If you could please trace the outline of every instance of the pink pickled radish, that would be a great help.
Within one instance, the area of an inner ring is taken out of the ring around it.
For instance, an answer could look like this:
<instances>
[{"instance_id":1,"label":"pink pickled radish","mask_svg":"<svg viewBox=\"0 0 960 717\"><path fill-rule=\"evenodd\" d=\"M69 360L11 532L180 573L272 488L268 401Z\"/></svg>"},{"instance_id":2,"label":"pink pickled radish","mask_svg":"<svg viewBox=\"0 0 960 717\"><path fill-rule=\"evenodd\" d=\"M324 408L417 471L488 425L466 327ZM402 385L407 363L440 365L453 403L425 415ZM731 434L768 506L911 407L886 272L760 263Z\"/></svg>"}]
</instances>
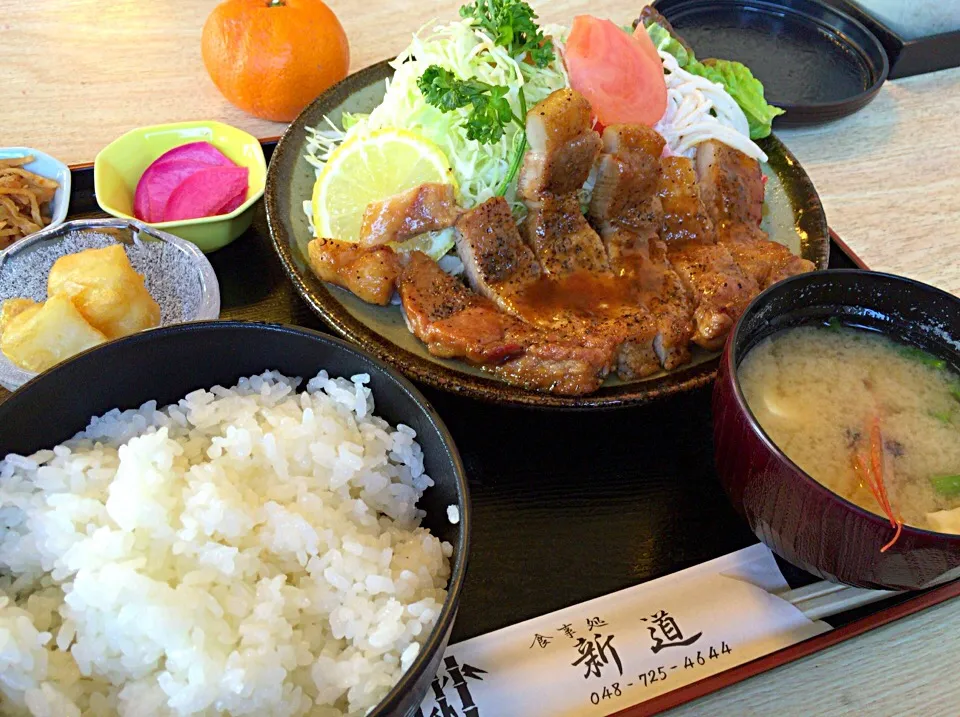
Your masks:
<instances>
[{"instance_id":1,"label":"pink pickled radish","mask_svg":"<svg viewBox=\"0 0 960 717\"><path fill-rule=\"evenodd\" d=\"M151 222L150 210L149 206L150 202L148 183L143 181L143 177L141 177L135 191L133 213L136 218L142 221Z\"/></svg>"},{"instance_id":2,"label":"pink pickled radish","mask_svg":"<svg viewBox=\"0 0 960 717\"><path fill-rule=\"evenodd\" d=\"M244 187L238 194L226 202L215 214L216 215L228 214L238 208L246 199L247 191L247 187Z\"/></svg>"},{"instance_id":3,"label":"pink pickled radish","mask_svg":"<svg viewBox=\"0 0 960 717\"><path fill-rule=\"evenodd\" d=\"M134 201L134 213L137 218L149 222L161 222L169 196L181 182L194 173L210 166L189 160L174 160L163 163L155 163L148 168L138 183Z\"/></svg>"},{"instance_id":4,"label":"pink pickled radish","mask_svg":"<svg viewBox=\"0 0 960 717\"><path fill-rule=\"evenodd\" d=\"M180 182L170 195L163 213L163 221L175 221L216 215L242 192L247 193L249 171L247 167L207 167L194 172Z\"/></svg>"},{"instance_id":5,"label":"pink pickled radish","mask_svg":"<svg viewBox=\"0 0 960 717\"><path fill-rule=\"evenodd\" d=\"M168 151L155 160L154 164L176 159L185 159L212 166L236 166L234 162L209 142L199 141L178 146Z\"/></svg>"},{"instance_id":6,"label":"pink pickled radish","mask_svg":"<svg viewBox=\"0 0 960 717\"><path fill-rule=\"evenodd\" d=\"M210 143L203 141L189 143L173 148L162 155L152 163L143 174L138 182L134 199L134 217L149 222L161 222L169 196L180 183L194 172L209 166L228 167L237 167L230 159Z\"/></svg>"}]
</instances>

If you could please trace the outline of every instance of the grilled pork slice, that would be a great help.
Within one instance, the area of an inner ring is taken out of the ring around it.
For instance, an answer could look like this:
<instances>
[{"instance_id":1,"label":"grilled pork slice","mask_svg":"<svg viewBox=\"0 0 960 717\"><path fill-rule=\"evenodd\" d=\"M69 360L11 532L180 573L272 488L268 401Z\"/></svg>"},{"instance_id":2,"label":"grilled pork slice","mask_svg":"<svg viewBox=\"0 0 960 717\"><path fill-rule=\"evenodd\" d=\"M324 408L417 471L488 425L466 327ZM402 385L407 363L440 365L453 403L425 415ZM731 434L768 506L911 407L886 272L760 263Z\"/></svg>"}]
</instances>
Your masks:
<instances>
[{"instance_id":1,"label":"grilled pork slice","mask_svg":"<svg viewBox=\"0 0 960 717\"><path fill-rule=\"evenodd\" d=\"M528 203L529 212L523 224L524 235L528 244L533 250L544 272L554 276L564 276L578 271L599 272L609 273L610 268L603 242L582 214L577 194L558 196L546 194L535 203Z\"/></svg>"},{"instance_id":2,"label":"grilled pork slice","mask_svg":"<svg viewBox=\"0 0 960 717\"><path fill-rule=\"evenodd\" d=\"M716 239L714 226L702 201L692 161L679 155L661 158L661 169L658 186L658 195L661 201L663 216L660 236L667 244L670 250L674 244L690 241L694 241L705 244L714 244Z\"/></svg>"},{"instance_id":3,"label":"grilled pork slice","mask_svg":"<svg viewBox=\"0 0 960 717\"><path fill-rule=\"evenodd\" d=\"M660 368L653 349L655 334L649 313L637 303L634 287L616 279L606 268L605 256L601 253L594 259L603 271L591 271L595 266L573 263L553 276L544 274L528 246L523 243L506 201L501 198L493 198L473 209L463 213L456 223L458 252L463 262L470 285L480 294L492 300L502 310L541 328L559 332L580 344L595 349L614 358L620 377L631 378L647 375Z\"/></svg>"},{"instance_id":4,"label":"grilled pork slice","mask_svg":"<svg viewBox=\"0 0 960 717\"><path fill-rule=\"evenodd\" d=\"M577 271L609 271L610 267L600 238L583 216L577 194L589 175L600 151L600 136L591 129L590 104L583 96L572 90L558 90L527 112L527 137L530 147L524 157L517 191L530 210L524 225L524 235L545 273L562 277Z\"/></svg>"},{"instance_id":5,"label":"grilled pork slice","mask_svg":"<svg viewBox=\"0 0 960 717\"><path fill-rule=\"evenodd\" d=\"M400 277L399 290L407 326L427 347L433 355L449 358L463 358L481 365L505 379L526 387L564 395L582 395L596 390L605 378L611 359L610 355L599 349L580 345L577 341L532 326L499 310L491 301L473 292L457 279L444 273L437 264L420 252L413 252Z\"/></svg>"},{"instance_id":6,"label":"grilled pork slice","mask_svg":"<svg viewBox=\"0 0 960 717\"><path fill-rule=\"evenodd\" d=\"M601 228L601 234L610 251L619 246L623 251L618 262L611 261L615 268L617 281L631 283L631 294L637 306L649 312L651 326L653 330L652 348L658 364L669 371L690 361L689 344L694 334L692 301L686 287L667 259L665 245L657 239L645 237L627 229L611 224Z\"/></svg>"},{"instance_id":7,"label":"grilled pork slice","mask_svg":"<svg viewBox=\"0 0 960 717\"><path fill-rule=\"evenodd\" d=\"M590 107L583 97L569 89L555 92L527 113L527 131L530 144L520 181L520 192L529 210L523 229L530 252L525 250L504 201L492 200L464 214L457 223L458 247L472 285L506 311L538 327L560 333L576 343L614 357L619 375L626 380L641 377L660 369L653 347L656 331L649 311L635 303L627 285L615 283L602 241L583 216L576 193L591 171L599 150L600 138L591 128Z\"/></svg>"},{"instance_id":8,"label":"grilled pork slice","mask_svg":"<svg viewBox=\"0 0 960 717\"><path fill-rule=\"evenodd\" d=\"M515 312L514 300L517 294L542 276L542 271L530 248L523 243L513 218L509 205L503 197L494 197L461 215L455 224L457 249L464 266L467 279L475 291L495 302L503 310L511 313Z\"/></svg>"},{"instance_id":9,"label":"grilled pork slice","mask_svg":"<svg viewBox=\"0 0 960 717\"><path fill-rule=\"evenodd\" d=\"M600 159L589 214L600 233L612 268L617 276L634 283L643 305L649 309L657 329L654 350L662 366L670 370L690 360L689 343L693 334L692 307L685 287L666 259L666 248L658 237L663 217L662 205L657 193L660 168L659 160L664 144L663 138L654 130L645 126L618 125L605 128L603 136L604 153Z\"/></svg>"},{"instance_id":10,"label":"grilled pork slice","mask_svg":"<svg viewBox=\"0 0 960 717\"><path fill-rule=\"evenodd\" d=\"M792 254L787 247L772 241L759 227L762 217L764 186L762 171L758 161L714 139L698 145L696 170L700 193L704 207L714 227L718 244L726 249L742 272L756 282L760 290L786 277L813 270L814 266L811 262Z\"/></svg>"},{"instance_id":11,"label":"grilled pork slice","mask_svg":"<svg viewBox=\"0 0 960 717\"><path fill-rule=\"evenodd\" d=\"M368 248L392 242L401 242L421 233L443 229L452 226L459 213L452 184L426 183L412 189L369 204L363 215L359 244Z\"/></svg>"},{"instance_id":12,"label":"grilled pork slice","mask_svg":"<svg viewBox=\"0 0 960 717\"><path fill-rule=\"evenodd\" d=\"M755 281L743 273L728 251L722 246L690 241L668 248L668 258L687 290L693 295L696 306L693 313L694 333L692 339L696 344L710 350L719 350L736 321L759 290Z\"/></svg>"},{"instance_id":13,"label":"grilled pork slice","mask_svg":"<svg viewBox=\"0 0 960 717\"><path fill-rule=\"evenodd\" d=\"M518 195L525 200L535 202L543 194L564 195L577 192L583 185L589 175L600 149L600 137L592 128L591 106L581 94L569 89L562 89L554 92L529 111L525 120L528 147L518 181Z\"/></svg>"},{"instance_id":14,"label":"grilled pork slice","mask_svg":"<svg viewBox=\"0 0 960 717\"><path fill-rule=\"evenodd\" d=\"M527 112L526 129L529 148L524 158L518 185L518 194L524 200L529 212L523 226L525 236L545 274L563 276L580 271L608 272L609 268L602 242L582 215L577 194L589 175L600 151L600 137L592 128L590 105L583 96L571 89L557 90Z\"/></svg>"},{"instance_id":15,"label":"grilled pork slice","mask_svg":"<svg viewBox=\"0 0 960 717\"><path fill-rule=\"evenodd\" d=\"M786 246L768 239L767 235L759 227L742 224L731 223L721 225L718 230L718 243L729 251L736 262L744 272L754 278L762 290L785 278L814 270L815 266L812 262L793 254Z\"/></svg>"},{"instance_id":16,"label":"grilled pork slice","mask_svg":"<svg viewBox=\"0 0 960 717\"><path fill-rule=\"evenodd\" d=\"M660 158L665 142L662 136L651 128L639 125L613 125L605 129L602 136L603 152L599 160L595 186L592 194L589 215L598 225L614 222L623 227L628 227L649 237L657 237L662 211L657 193L660 168Z\"/></svg>"},{"instance_id":17,"label":"grilled pork slice","mask_svg":"<svg viewBox=\"0 0 960 717\"><path fill-rule=\"evenodd\" d=\"M662 159L658 193L663 207L661 238L665 243L667 258L691 296L696 307L693 314L694 328L693 342L712 351L720 348L733 325L751 300L760 291L757 282L740 268L726 247L715 243L714 227L701 201L692 164L688 158L674 156Z\"/></svg>"},{"instance_id":18,"label":"grilled pork slice","mask_svg":"<svg viewBox=\"0 0 960 717\"><path fill-rule=\"evenodd\" d=\"M697 171L700 188L706 208L716 228L718 242L727 248L741 269L754 278L762 289L786 277L813 270L815 266L807 260L792 254L787 247L770 240L759 227L762 217L764 186L761 168L757 161L726 145L716 141L708 141L699 146L697 157Z\"/></svg>"},{"instance_id":19,"label":"grilled pork slice","mask_svg":"<svg viewBox=\"0 0 960 717\"><path fill-rule=\"evenodd\" d=\"M313 271L319 278L347 289L363 300L374 304L385 305L390 302L400 271L400 260L393 250L385 246L366 249L356 244L329 239L317 238L308 243L308 261Z\"/></svg>"},{"instance_id":20,"label":"grilled pork slice","mask_svg":"<svg viewBox=\"0 0 960 717\"><path fill-rule=\"evenodd\" d=\"M604 150L597 165L596 180L588 213L595 226L599 227L611 265L616 273L628 270L637 257L646 263L650 260L649 243L658 239L663 217L662 203L658 195L661 154L665 141L653 128L636 125L615 125L606 128L602 137Z\"/></svg>"},{"instance_id":21,"label":"grilled pork slice","mask_svg":"<svg viewBox=\"0 0 960 717\"><path fill-rule=\"evenodd\" d=\"M561 277L578 271L610 271L601 240L582 215L577 194L589 175L599 153L601 144L599 136L592 128L590 105L583 96L573 90L565 89L554 92L527 113L526 126L529 148L525 156L518 184L518 192L530 211L524 223L524 235L545 273Z\"/></svg>"},{"instance_id":22,"label":"grilled pork slice","mask_svg":"<svg viewBox=\"0 0 960 717\"><path fill-rule=\"evenodd\" d=\"M698 145L696 170L702 199L706 209L715 225L733 222L759 226L762 218L762 210L765 192L761 168L756 160L716 140L711 140Z\"/></svg>"}]
</instances>

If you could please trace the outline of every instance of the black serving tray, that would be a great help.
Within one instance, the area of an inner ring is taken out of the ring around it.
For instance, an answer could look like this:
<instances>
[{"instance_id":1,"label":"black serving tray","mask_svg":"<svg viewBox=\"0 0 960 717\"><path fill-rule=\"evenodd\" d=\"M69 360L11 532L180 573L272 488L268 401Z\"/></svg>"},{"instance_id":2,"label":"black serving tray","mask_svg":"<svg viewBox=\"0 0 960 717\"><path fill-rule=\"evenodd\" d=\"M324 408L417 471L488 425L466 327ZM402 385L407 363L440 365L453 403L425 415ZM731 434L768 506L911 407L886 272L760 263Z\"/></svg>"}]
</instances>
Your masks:
<instances>
[{"instance_id":1,"label":"black serving tray","mask_svg":"<svg viewBox=\"0 0 960 717\"><path fill-rule=\"evenodd\" d=\"M451 643L463 640L684 569L752 545L757 540L730 506L714 474L709 387L644 406L587 414L500 407L419 386L451 430L465 465L472 493L473 517L469 567ZM296 324L324 331L324 325L297 296L272 248L261 202L249 231L234 243L208 256L220 281L222 319L259 320ZM840 629L625 710L622 715L649 715L789 661L959 593L949 586L918 595L901 595L827 620ZM74 167L69 219L104 216L95 201L91 166ZM835 236L830 251L830 268L864 267L861 261ZM815 578L791 566L781 565L792 588L815 582ZM274 143L266 141L264 148L269 159ZM0 388L0 402L9 395Z\"/></svg>"}]
</instances>

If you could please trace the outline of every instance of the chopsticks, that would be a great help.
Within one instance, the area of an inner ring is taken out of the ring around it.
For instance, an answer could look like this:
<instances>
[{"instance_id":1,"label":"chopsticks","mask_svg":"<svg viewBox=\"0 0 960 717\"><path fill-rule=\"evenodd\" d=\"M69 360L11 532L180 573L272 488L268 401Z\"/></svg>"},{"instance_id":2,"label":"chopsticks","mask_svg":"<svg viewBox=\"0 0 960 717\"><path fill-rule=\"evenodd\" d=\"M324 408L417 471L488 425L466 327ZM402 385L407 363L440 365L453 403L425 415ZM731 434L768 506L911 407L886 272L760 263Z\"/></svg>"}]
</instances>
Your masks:
<instances>
[{"instance_id":1,"label":"chopsticks","mask_svg":"<svg viewBox=\"0 0 960 717\"><path fill-rule=\"evenodd\" d=\"M832 616L900 594L898 591L874 590L822 581L806 586L776 594L796 606L809 620L817 620Z\"/></svg>"}]
</instances>

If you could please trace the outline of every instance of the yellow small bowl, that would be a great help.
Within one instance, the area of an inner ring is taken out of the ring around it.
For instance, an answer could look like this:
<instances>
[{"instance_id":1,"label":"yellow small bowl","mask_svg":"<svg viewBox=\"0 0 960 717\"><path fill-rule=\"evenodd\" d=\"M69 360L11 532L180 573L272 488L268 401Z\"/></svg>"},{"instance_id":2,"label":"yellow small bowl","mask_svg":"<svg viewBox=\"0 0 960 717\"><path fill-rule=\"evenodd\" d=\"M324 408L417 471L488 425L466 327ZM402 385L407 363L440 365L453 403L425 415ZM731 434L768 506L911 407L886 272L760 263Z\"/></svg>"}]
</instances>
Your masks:
<instances>
[{"instance_id":1,"label":"yellow small bowl","mask_svg":"<svg viewBox=\"0 0 960 717\"><path fill-rule=\"evenodd\" d=\"M97 154L94 164L94 189L99 206L110 215L125 219L134 219L133 210L134 196L139 179L152 162L174 147L198 141L208 141L237 164L249 168L249 186L245 202L231 213L216 216L150 224L193 243L206 253L219 249L239 237L251 224L255 204L265 192L266 164L262 148L258 140L246 132L222 123L211 121L197 121L152 126L131 130L108 145Z\"/></svg>"}]
</instances>

